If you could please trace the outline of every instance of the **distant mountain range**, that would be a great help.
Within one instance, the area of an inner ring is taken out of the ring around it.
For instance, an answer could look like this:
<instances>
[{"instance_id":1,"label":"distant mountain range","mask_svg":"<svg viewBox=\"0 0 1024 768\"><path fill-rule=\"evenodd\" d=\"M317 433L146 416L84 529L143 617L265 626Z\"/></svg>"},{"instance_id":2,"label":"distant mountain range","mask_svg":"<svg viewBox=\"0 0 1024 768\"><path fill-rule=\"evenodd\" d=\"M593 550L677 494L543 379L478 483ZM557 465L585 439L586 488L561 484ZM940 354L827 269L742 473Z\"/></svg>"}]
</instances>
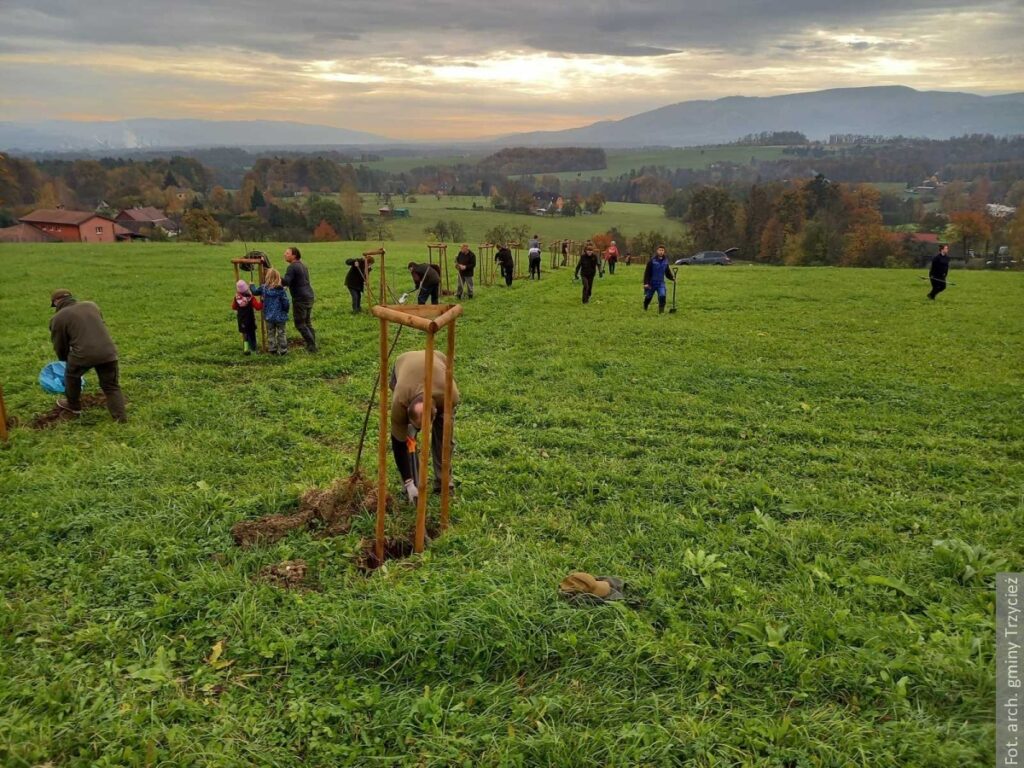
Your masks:
<instances>
[{"instance_id":1,"label":"distant mountain range","mask_svg":"<svg viewBox=\"0 0 1024 768\"><path fill-rule=\"evenodd\" d=\"M987 97L957 92L919 91L903 86L834 89L770 97L736 97L682 102L615 121L604 121L573 129L513 134L478 142L457 142L462 146L590 146L612 148L652 146L690 146L727 143L755 133L775 131L800 131L812 139L824 139L833 134L849 134L943 138L971 133L1002 135L1024 134L1024 93ZM375 134L304 123L268 121L220 121L185 119L131 119L127 120L82 122L74 121L0 122L0 150L31 152L101 152L113 150L190 149L217 147L265 148L418 146Z\"/></svg>"},{"instance_id":2,"label":"distant mountain range","mask_svg":"<svg viewBox=\"0 0 1024 768\"><path fill-rule=\"evenodd\" d=\"M945 138L972 133L1000 135L1024 134L1024 93L986 97L960 92L919 91L902 86L833 89L769 97L729 97L716 100L686 101L618 120L598 122L581 128L501 136L502 143L531 146L599 146L603 147L688 146L728 143L752 134L767 131L800 131L812 139L825 139L832 134L848 134Z\"/></svg>"},{"instance_id":3,"label":"distant mountain range","mask_svg":"<svg viewBox=\"0 0 1024 768\"><path fill-rule=\"evenodd\" d=\"M0 149L30 152L67 152L141 149L231 147L368 146L392 145L400 142L379 135L327 126L290 122L266 121L219 121L188 119L130 119L126 120L81 122L77 121L0 122Z\"/></svg>"}]
</instances>

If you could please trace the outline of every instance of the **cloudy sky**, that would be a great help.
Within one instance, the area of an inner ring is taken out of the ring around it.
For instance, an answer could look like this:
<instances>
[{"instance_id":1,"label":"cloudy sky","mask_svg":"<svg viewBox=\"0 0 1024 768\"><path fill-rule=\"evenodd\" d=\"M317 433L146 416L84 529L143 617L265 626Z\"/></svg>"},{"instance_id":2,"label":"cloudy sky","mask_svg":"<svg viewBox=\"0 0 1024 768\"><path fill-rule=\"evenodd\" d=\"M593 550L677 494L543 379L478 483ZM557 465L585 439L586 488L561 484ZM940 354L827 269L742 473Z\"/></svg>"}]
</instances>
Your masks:
<instances>
[{"instance_id":1,"label":"cloudy sky","mask_svg":"<svg viewBox=\"0 0 1024 768\"><path fill-rule=\"evenodd\" d=\"M830 87L902 84L921 89L960 90L983 94L1024 91L1024 0L949 2L942 0L637 0L631 2L506 0L397 0L366 2L343 0L241 0L234 2L123 0L0 0L0 120L178 117L293 120L369 131L403 139L473 138L522 130L567 128L625 116L678 101L734 95L770 95Z\"/></svg>"}]
</instances>

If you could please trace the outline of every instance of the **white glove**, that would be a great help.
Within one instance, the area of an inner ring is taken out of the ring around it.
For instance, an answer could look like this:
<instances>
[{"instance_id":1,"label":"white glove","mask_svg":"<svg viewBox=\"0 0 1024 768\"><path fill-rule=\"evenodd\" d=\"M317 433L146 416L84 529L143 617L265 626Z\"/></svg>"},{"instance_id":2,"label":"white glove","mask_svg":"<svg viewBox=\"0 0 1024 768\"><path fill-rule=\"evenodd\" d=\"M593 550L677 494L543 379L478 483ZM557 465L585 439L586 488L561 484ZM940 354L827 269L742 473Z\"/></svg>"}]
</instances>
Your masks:
<instances>
[{"instance_id":1,"label":"white glove","mask_svg":"<svg viewBox=\"0 0 1024 768\"><path fill-rule=\"evenodd\" d=\"M404 486L408 499L409 503L414 505L417 503L419 494L418 488L412 479L405 480Z\"/></svg>"}]
</instances>

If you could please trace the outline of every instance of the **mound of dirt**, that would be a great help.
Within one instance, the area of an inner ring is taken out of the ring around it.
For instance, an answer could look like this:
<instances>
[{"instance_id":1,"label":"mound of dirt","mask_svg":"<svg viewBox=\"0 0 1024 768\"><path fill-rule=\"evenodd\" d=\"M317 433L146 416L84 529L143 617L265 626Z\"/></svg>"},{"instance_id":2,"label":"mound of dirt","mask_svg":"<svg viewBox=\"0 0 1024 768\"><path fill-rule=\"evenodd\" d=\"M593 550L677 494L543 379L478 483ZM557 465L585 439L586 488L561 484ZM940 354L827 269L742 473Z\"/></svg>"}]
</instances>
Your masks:
<instances>
[{"instance_id":1,"label":"mound of dirt","mask_svg":"<svg viewBox=\"0 0 1024 768\"><path fill-rule=\"evenodd\" d=\"M29 424L34 429L44 429L60 422L72 420L77 416L55 405L48 412L35 416ZM105 395L100 394L82 395L81 402L82 410L98 407L105 407L106 403Z\"/></svg>"},{"instance_id":2,"label":"mound of dirt","mask_svg":"<svg viewBox=\"0 0 1024 768\"><path fill-rule=\"evenodd\" d=\"M277 587L288 589L312 589L314 585L308 578L308 564L303 560L291 560L263 567L258 574L257 579Z\"/></svg>"},{"instance_id":3,"label":"mound of dirt","mask_svg":"<svg viewBox=\"0 0 1024 768\"><path fill-rule=\"evenodd\" d=\"M326 489L310 489L301 497L298 509L290 515L269 515L255 520L241 521L232 527L231 533L237 545L244 548L256 545L276 542L294 529L305 528L321 536L335 536L345 534L350 530L352 518L363 513L375 514L377 503L376 485L359 474L346 479L339 479ZM390 494L386 501L389 512L393 511L394 501Z\"/></svg>"}]
</instances>

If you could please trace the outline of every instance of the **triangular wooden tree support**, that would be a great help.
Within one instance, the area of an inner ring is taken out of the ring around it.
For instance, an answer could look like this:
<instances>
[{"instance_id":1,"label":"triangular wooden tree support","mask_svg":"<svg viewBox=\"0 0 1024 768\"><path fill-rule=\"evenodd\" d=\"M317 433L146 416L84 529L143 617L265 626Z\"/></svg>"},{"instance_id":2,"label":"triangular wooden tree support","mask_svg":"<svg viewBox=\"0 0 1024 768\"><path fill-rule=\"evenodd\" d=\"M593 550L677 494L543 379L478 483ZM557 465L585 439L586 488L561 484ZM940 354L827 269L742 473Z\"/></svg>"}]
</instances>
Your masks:
<instances>
[{"instance_id":1,"label":"triangular wooden tree support","mask_svg":"<svg viewBox=\"0 0 1024 768\"><path fill-rule=\"evenodd\" d=\"M380 322L379 345L380 350L378 475L377 492L377 513L375 539L375 553L378 563L383 562L384 555L387 490L387 457L389 441L389 417L388 323L392 322L426 333L424 380L424 401L426 417L422 421L420 442L424 446L419 455L419 480L416 525L413 544L415 553L422 552L425 544L428 477L428 462L431 444L432 421L429 417L429 406L433 388L433 368L436 332L447 327L447 361L444 394L444 427L441 469L440 529L446 530L449 522L451 449L452 433L456 323L463 310L460 304L420 305L411 306L394 304L372 306L371 312Z\"/></svg>"},{"instance_id":2,"label":"triangular wooden tree support","mask_svg":"<svg viewBox=\"0 0 1024 768\"><path fill-rule=\"evenodd\" d=\"M428 243L428 264L437 266L439 274L442 276L443 282L441 291L442 295L452 295L448 268L447 243ZM435 250L437 253L437 261L435 262L434 258Z\"/></svg>"},{"instance_id":3,"label":"triangular wooden tree support","mask_svg":"<svg viewBox=\"0 0 1024 768\"><path fill-rule=\"evenodd\" d=\"M258 281L261 286L265 284L266 267L263 260L259 258L241 258L231 260L234 268L234 274L236 282L240 279L240 270L242 265L257 265L257 269ZM262 309L259 310L260 322L260 339L261 351L267 353L266 325Z\"/></svg>"}]
</instances>

